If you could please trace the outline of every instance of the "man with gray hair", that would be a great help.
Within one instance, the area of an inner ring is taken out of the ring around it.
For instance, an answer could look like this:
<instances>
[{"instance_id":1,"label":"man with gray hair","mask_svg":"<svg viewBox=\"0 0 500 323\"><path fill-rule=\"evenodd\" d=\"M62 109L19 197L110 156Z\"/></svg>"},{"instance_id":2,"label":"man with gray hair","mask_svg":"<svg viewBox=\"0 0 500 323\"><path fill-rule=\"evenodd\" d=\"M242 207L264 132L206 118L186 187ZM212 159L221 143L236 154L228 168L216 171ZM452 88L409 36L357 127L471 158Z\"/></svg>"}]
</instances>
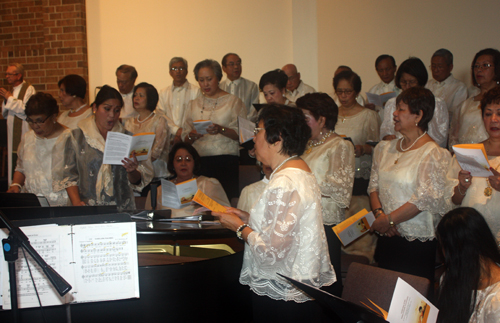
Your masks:
<instances>
[{"instance_id":1,"label":"man with gray hair","mask_svg":"<svg viewBox=\"0 0 500 323\"><path fill-rule=\"evenodd\" d=\"M173 80L173 84L159 91L159 95L158 108L166 114L171 134L175 135L174 142L181 141L182 125L186 108L189 101L196 99L200 94L200 89L196 86L187 81L186 77L188 73L188 63L183 57L173 57L169 63L169 73Z\"/></svg>"},{"instance_id":2,"label":"man with gray hair","mask_svg":"<svg viewBox=\"0 0 500 323\"><path fill-rule=\"evenodd\" d=\"M431 66L430 66L433 78L428 81L426 85L426 88L432 91L435 96L444 100L448 108L450 115L450 121L453 113L460 104L467 99L468 95L466 85L462 82L454 78L451 72L453 68L453 55L448 49L438 49L433 55L431 59Z\"/></svg>"},{"instance_id":3,"label":"man with gray hair","mask_svg":"<svg viewBox=\"0 0 500 323\"><path fill-rule=\"evenodd\" d=\"M303 96L308 93L316 92L314 88L306 84L301 80L301 74L297 71L297 67L293 64L288 64L284 66L283 65L282 69L288 77L288 81L286 87L286 93L285 95L289 101L295 102L299 98Z\"/></svg>"},{"instance_id":4,"label":"man with gray hair","mask_svg":"<svg viewBox=\"0 0 500 323\"><path fill-rule=\"evenodd\" d=\"M124 104L121 110L120 118L124 119L127 118L134 117L138 114L133 107L133 91L134 87L138 74L134 66L124 64L118 67L116 71L117 83L119 91L123 98Z\"/></svg>"},{"instance_id":5,"label":"man with gray hair","mask_svg":"<svg viewBox=\"0 0 500 323\"><path fill-rule=\"evenodd\" d=\"M3 99L2 108L2 115L7 121L8 158L8 183L11 184L13 172L17 162L17 151L22 135L30 129L26 121L25 106L30 97L36 93L34 87L24 80L24 68L21 64L15 63L11 63L7 68L5 75L8 84L12 87L12 92L4 88L0 88L0 95Z\"/></svg>"},{"instance_id":6,"label":"man with gray hair","mask_svg":"<svg viewBox=\"0 0 500 323\"><path fill-rule=\"evenodd\" d=\"M247 112L247 119L254 121L257 117L257 112L252 104L259 103L259 90L257 84L240 76L242 73L242 60L236 53L227 53L222 59L222 68L225 73L227 78L221 82L220 81L219 87L223 90L240 98L245 105Z\"/></svg>"}]
</instances>

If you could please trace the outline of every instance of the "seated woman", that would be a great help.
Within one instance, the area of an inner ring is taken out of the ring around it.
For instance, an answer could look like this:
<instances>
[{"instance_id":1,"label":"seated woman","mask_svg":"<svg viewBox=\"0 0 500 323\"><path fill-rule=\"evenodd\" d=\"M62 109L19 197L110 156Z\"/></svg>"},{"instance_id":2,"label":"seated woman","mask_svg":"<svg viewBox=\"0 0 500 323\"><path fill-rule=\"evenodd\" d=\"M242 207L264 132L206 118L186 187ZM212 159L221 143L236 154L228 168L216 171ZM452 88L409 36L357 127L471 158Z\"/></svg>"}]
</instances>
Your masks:
<instances>
[{"instance_id":1,"label":"seated woman","mask_svg":"<svg viewBox=\"0 0 500 323\"><path fill-rule=\"evenodd\" d=\"M459 206L473 207L483 215L489 225L491 230L500 244L500 218L498 215L500 208L500 172L499 174L500 163L500 87L496 87L485 93L480 104L484 127L489 138L481 142L484 146L493 175L487 178L473 178L468 171L462 170L455 157L454 157L448 169L445 195L445 199L449 204L451 208Z\"/></svg>"},{"instance_id":2,"label":"seated woman","mask_svg":"<svg viewBox=\"0 0 500 323\"><path fill-rule=\"evenodd\" d=\"M56 100L49 94L38 92L28 100L25 111L26 115L26 120L32 130L23 135L22 139L18 148L18 153L17 166L14 173L12 183L7 192L12 193L32 193L38 195L45 196L51 206L63 206L68 204L68 197L66 191L54 192L52 186L52 156L55 144L57 140L65 131L68 132L67 128L56 121L58 116L59 108Z\"/></svg>"},{"instance_id":3,"label":"seated woman","mask_svg":"<svg viewBox=\"0 0 500 323\"><path fill-rule=\"evenodd\" d=\"M58 122L71 129L76 129L79 121L92 115L92 110L89 105L85 101L87 83L84 78L78 75L72 74L64 77L58 82L59 90L59 99L67 111L62 112L58 118Z\"/></svg>"},{"instance_id":4,"label":"seated woman","mask_svg":"<svg viewBox=\"0 0 500 323\"><path fill-rule=\"evenodd\" d=\"M252 291L253 315L254 322L321 322L322 309L308 296L278 275L278 273L317 287L328 286L336 282L336 276L330 261L325 233L322 219L321 192L314 175L308 166L299 156L303 154L311 133L301 110L283 106L267 105L260 112L254 139L257 159L273 169L268 184L249 213L230 207L226 213L212 213L220 217L221 225L235 232L238 237L246 242L240 279L240 283L249 286Z\"/></svg>"},{"instance_id":5,"label":"seated woman","mask_svg":"<svg viewBox=\"0 0 500 323\"><path fill-rule=\"evenodd\" d=\"M103 164L103 153L108 132L118 132L131 135L131 133L125 130L119 121L120 112L123 105L123 98L117 90L105 84L97 95L93 104L94 115L79 122L78 127L60 138L56 145L60 148L53 155L53 185L56 192L66 189L73 206L86 205L117 205L120 210L135 210L135 203L133 189L140 191L150 182L153 176L153 169L150 159L139 163L135 156L122 160L123 165L113 165Z\"/></svg>"},{"instance_id":6,"label":"seated woman","mask_svg":"<svg viewBox=\"0 0 500 323\"><path fill-rule=\"evenodd\" d=\"M425 66L419 58L411 57L403 62L398 69L395 78L395 83L397 87L403 90L413 87L419 87L424 88L428 79L428 74ZM435 98L435 102L434 113L432 119L429 123L428 129L428 133L431 138L442 147L446 148L449 124L449 113L445 102L440 98ZM384 140L391 140L397 138L401 138L402 134L395 130L395 125L393 121L393 114L396 109L396 98L391 98L386 104L384 108L384 120L380 128L380 138Z\"/></svg>"},{"instance_id":7,"label":"seated woman","mask_svg":"<svg viewBox=\"0 0 500 323\"><path fill-rule=\"evenodd\" d=\"M270 167L266 165L262 165L260 162L256 162L262 166L262 171L265 176L260 181L256 182L244 187L242 190L238 201L237 208L244 211L249 213L256 202L257 202L260 195L264 190L266 186L269 182L269 177L272 171Z\"/></svg>"},{"instance_id":8,"label":"seated woman","mask_svg":"<svg viewBox=\"0 0 500 323\"><path fill-rule=\"evenodd\" d=\"M170 135L166 117L163 113L157 113L156 108L159 98L156 88L150 84L144 82L135 86L133 92L133 108L139 114L135 117L126 119L124 125L126 130L134 134L148 132L152 132L156 135L151 152L151 159L154 169L154 178L156 179L169 177L169 173L167 169L167 162L170 145L169 139Z\"/></svg>"},{"instance_id":9,"label":"seated woman","mask_svg":"<svg viewBox=\"0 0 500 323\"><path fill-rule=\"evenodd\" d=\"M223 188L217 179L200 176L201 164L201 159L199 155L192 145L182 142L174 144L168 156L168 169L173 176L171 180L175 185L191 179L196 178L198 189L223 206L231 206ZM192 215L196 207L191 205L180 209L172 209L172 217L180 217ZM160 185L157 191L157 205L156 209L171 209L163 205L162 200L162 190ZM148 193L145 209L152 209L151 204L151 192Z\"/></svg>"},{"instance_id":10,"label":"seated woman","mask_svg":"<svg viewBox=\"0 0 500 323\"><path fill-rule=\"evenodd\" d=\"M451 211L444 216L437 227L436 235L445 259L445 271L441 281L436 305L439 310L438 322L447 323L492 323L500 322L500 254L497 243L485 220L478 211L472 208L462 207Z\"/></svg>"},{"instance_id":11,"label":"seated woman","mask_svg":"<svg viewBox=\"0 0 500 323\"><path fill-rule=\"evenodd\" d=\"M397 108L393 115L395 130L402 134L403 138L390 141L383 140L375 147L369 188L371 206L376 218L371 229L384 235L378 238L375 254L375 258L381 268L397 271L427 278L433 283L436 251L435 227L440 215L444 214L449 210L443 198L444 194L446 170L451 158L449 151L439 146L427 133L430 121L433 116L435 103L434 96L430 90L420 87L411 87L400 94L396 101Z\"/></svg>"},{"instance_id":12,"label":"seated woman","mask_svg":"<svg viewBox=\"0 0 500 323\"><path fill-rule=\"evenodd\" d=\"M288 81L288 77L280 68L263 74L259 82L259 89L263 94L265 99L268 104L278 104L290 106L295 107L295 103L291 101L286 98L286 86Z\"/></svg>"}]
</instances>

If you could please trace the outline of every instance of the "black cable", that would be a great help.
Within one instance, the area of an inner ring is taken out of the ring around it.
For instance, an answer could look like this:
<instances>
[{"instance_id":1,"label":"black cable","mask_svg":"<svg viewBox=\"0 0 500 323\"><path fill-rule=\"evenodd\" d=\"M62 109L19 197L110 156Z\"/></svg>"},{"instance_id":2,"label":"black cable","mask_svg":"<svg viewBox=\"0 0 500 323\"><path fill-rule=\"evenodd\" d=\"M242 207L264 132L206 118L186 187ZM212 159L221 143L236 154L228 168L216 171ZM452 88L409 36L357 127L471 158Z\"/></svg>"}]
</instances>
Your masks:
<instances>
[{"instance_id":1,"label":"black cable","mask_svg":"<svg viewBox=\"0 0 500 323\"><path fill-rule=\"evenodd\" d=\"M24 248L21 247L22 251L23 251L23 255L25 259L29 272L33 285L35 292L40 306L41 314L42 312L43 321L46 323L47 321L45 315L44 310L42 306L40 298L38 293L34 279L32 274L28 260L26 256Z\"/></svg>"}]
</instances>

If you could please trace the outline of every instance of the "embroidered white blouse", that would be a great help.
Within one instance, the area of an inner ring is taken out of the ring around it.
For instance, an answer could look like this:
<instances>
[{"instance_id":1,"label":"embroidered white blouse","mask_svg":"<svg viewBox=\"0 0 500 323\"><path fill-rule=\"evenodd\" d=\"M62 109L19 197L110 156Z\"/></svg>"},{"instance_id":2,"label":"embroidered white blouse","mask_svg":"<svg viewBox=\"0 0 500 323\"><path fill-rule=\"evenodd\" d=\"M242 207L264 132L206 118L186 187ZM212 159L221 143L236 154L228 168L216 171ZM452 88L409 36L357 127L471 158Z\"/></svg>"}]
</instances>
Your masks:
<instances>
[{"instance_id":1,"label":"embroidered white blouse","mask_svg":"<svg viewBox=\"0 0 500 323\"><path fill-rule=\"evenodd\" d=\"M64 125L70 129L76 129L77 127L78 122L92 115L92 108L89 108L82 113L82 114L75 117L70 117L69 115L70 111L68 110L59 115L58 119L58 122Z\"/></svg>"},{"instance_id":2,"label":"embroidered white blouse","mask_svg":"<svg viewBox=\"0 0 500 323\"><path fill-rule=\"evenodd\" d=\"M474 96L465 101L458 107L453 115L450 128L449 145L450 149L454 145L458 144L473 143L478 143L486 140L489 136L484 126L482 114L480 107L480 101L474 101Z\"/></svg>"},{"instance_id":3,"label":"embroidered white blouse","mask_svg":"<svg viewBox=\"0 0 500 323\"><path fill-rule=\"evenodd\" d=\"M240 283L247 285L258 295L264 295L276 300L303 302L312 299L276 274L279 273L316 287L330 285L336 281L335 273L331 264L321 214L321 193L313 174L296 168L285 168L273 176L250 213L249 224L254 231L249 234L245 247L243 264L240 277Z\"/></svg>"},{"instance_id":4,"label":"embroidered white blouse","mask_svg":"<svg viewBox=\"0 0 500 323\"><path fill-rule=\"evenodd\" d=\"M469 323L496 323L500 322L500 281L494 284L489 286L482 290L477 290L476 307L474 312L470 318Z\"/></svg>"}]
</instances>

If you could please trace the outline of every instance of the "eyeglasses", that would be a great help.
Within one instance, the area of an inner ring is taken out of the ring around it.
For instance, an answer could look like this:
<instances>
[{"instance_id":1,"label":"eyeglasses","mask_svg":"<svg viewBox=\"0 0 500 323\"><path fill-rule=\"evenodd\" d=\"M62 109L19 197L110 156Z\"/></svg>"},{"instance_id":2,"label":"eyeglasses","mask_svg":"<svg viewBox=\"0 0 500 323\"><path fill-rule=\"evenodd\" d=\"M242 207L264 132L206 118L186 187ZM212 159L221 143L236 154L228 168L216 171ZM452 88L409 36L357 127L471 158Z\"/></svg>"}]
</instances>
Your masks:
<instances>
[{"instance_id":1,"label":"eyeglasses","mask_svg":"<svg viewBox=\"0 0 500 323\"><path fill-rule=\"evenodd\" d=\"M262 130L264 130L264 128L260 128L256 127L254 129L254 135L256 135Z\"/></svg>"},{"instance_id":2,"label":"eyeglasses","mask_svg":"<svg viewBox=\"0 0 500 323\"><path fill-rule=\"evenodd\" d=\"M26 122L31 125L35 125L40 126L40 125L45 123L51 116L51 115L47 116L43 121L38 121L40 120L35 121L31 119L28 117L26 117Z\"/></svg>"},{"instance_id":3,"label":"eyeglasses","mask_svg":"<svg viewBox=\"0 0 500 323\"><path fill-rule=\"evenodd\" d=\"M187 156L183 158L182 156L178 156L175 160L175 161L180 162L184 161L183 160L187 162L189 162L193 160L193 158L189 156Z\"/></svg>"},{"instance_id":4,"label":"eyeglasses","mask_svg":"<svg viewBox=\"0 0 500 323\"><path fill-rule=\"evenodd\" d=\"M242 65L241 62L230 62L225 65L231 67L237 66L241 66Z\"/></svg>"},{"instance_id":5,"label":"eyeglasses","mask_svg":"<svg viewBox=\"0 0 500 323\"><path fill-rule=\"evenodd\" d=\"M172 71L183 71L187 69L183 67L182 67L173 67L169 69Z\"/></svg>"},{"instance_id":6,"label":"eyeglasses","mask_svg":"<svg viewBox=\"0 0 500 323\"><path fill-rule=\"evenodd\" d=\"M19 74L21 73L5 73L6 78L7 77L10 76L14 76Z\"/></svg>"},{"instance_id":7,"label":"eyeglasses","mask_svg":"<svg viewBox=\"0 0 500 323\"><path fill-rule=\"evenodd\" d=\"M335 92L336 92L338 96L339 94L339 96L343 94L350 95L355 91L353 90L336 90Z\"/></svg>"},{"instance_id":8,"label":"eyeglasses","mask_svg":"<svg viewBox=\"0 0 500 323\"><path fill-rule=\"evenodd\" d=\"M416 80L404 81L400 80L400 85L411 86L417 85L418 84L418 80Z\"/></svg>"},{"instance_id":9,"label":"eyeglasses","mask_svg":"<svg viewBox=\"0 0 500 323\"><path fill-rule=\"evenodd\" d=\"M472 69L475 70L486 70L493 66L493 65L489 63L484 63L486 64L477 64L472 66Z\"/></svg>"}]
</instances>

